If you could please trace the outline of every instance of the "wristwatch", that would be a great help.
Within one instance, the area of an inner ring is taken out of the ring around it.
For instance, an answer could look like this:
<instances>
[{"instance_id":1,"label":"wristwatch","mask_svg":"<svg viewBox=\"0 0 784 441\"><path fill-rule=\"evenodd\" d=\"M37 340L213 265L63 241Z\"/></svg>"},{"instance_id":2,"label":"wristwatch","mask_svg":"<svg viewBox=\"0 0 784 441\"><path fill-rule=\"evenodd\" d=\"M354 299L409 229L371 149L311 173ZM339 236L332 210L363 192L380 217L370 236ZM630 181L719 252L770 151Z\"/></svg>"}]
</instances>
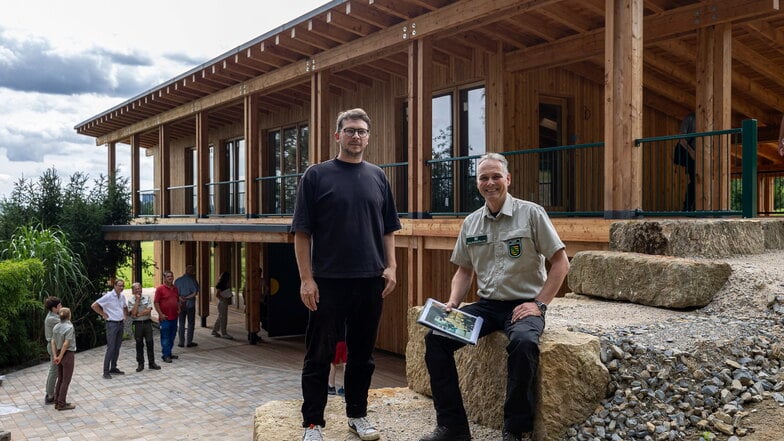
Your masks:
<instances>
[{"instance_id":1,"label":"wristwatch","mask_svg":"<svg viewBox=\"0 0 784 441\"><path fill-rule=\"evenodd\" d=\"M544 303L538 300L534 299L534 303L536 304L540 311L542 316L544 317L546 313L547 309L547 304Z\"/></svg>"}]
</instances>

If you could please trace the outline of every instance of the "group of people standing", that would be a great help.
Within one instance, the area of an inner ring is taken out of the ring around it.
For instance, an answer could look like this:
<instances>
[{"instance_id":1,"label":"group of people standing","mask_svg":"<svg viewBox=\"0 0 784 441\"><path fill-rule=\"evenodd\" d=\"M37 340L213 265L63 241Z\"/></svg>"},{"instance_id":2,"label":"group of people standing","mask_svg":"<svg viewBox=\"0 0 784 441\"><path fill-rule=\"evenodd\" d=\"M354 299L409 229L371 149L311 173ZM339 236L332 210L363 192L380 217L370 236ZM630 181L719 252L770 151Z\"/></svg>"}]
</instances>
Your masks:
<instances>
[{"instance_id":1,"label":"group of people standing","mask_svg":"<svg viewBox=\"0 0 784 441\"><path fill-rule=\"evenodd\" d=\"M193 265L187 265L185 273L175 281L172 271L166 270L163 274L163 284L155 289L154 299L144 294L140 283L131 284L132 295L128 300L124 294L125 282L121 279L115 280L113 288L93 303L90 307L104 319L107 344L103 365L103 378L112 380L112 375L124 375L117 365L123 337L125 320L130 318L133 336L135 340L137 366L136 373L145 369L145 352L149 369L158 370L162 368L155 361L152 319L153 309L158 313L161 341L161 358L166 364L179 357L171 352L179 332L179 347L195 347L199 345L193 341L195 326L195 300L200 291ZM71 321L71 310L62 306L60 298L48 297L45 301L47 315L44 322L47 347L51 362L46 381L45 404L54 404L57 410L72 410L76 405L65 401L73 372L76 347L75 331ZM224 337L229 335L225 333L227 309L220 309L215 328L222 326ZM229 283L227 272L219 280L218 286L226 290Z\"/></svg>"}]
</instances>

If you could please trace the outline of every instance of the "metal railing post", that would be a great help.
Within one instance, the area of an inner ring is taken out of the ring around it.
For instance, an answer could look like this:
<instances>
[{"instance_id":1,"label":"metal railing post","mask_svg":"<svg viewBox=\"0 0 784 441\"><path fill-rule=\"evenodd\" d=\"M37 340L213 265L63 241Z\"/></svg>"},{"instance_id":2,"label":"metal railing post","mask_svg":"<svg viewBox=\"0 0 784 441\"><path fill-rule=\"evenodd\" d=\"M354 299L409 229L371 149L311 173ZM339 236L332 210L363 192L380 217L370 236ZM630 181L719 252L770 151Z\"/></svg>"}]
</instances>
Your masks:
<instances>
[{"instance_id":1,"label":"metal railing post","mask_svg":"<svg viewBox=\"0 0 784 441\"><path fill-rule=\"evenodd\" d=\"M757 119L748 119L742 121L742 217L747 218L756 217L758 213L757 204L757 142L758 138L757 133Z\"/></svg>"}]
</instances>

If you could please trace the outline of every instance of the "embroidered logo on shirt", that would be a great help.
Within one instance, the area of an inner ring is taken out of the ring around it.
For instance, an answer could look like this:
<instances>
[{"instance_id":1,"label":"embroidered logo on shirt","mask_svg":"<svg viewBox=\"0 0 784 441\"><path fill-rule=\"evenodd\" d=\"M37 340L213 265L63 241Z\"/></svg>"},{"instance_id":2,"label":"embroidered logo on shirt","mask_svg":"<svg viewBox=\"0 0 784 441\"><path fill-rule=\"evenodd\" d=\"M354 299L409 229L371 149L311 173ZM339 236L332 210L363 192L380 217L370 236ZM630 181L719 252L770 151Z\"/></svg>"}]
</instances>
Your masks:
<instances>
[{"instance_id":1,"label":"embroidered logo on shirt","mask_svg":"<svg viewBox=\"0 0 784 441\"><path fill-rule=\"evenodd\" d=\"M517 238L506 241L509 256L513 258L517 258L521 255L522 251L522 244L520 238Z\"/></svg>"}]
</instances>

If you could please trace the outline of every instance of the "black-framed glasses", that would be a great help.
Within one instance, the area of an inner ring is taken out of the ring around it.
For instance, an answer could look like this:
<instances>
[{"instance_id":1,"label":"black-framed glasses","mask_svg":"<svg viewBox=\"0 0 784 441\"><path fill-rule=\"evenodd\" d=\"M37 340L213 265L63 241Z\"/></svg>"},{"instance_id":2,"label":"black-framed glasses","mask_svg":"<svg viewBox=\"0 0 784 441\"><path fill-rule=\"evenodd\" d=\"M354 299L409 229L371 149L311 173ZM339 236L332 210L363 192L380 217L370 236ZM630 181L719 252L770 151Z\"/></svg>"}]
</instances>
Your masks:
<instances>
[{"instance_id":1,"label":"black-framed glasses","mask_svg":"<svg viewBox=\"0 0 784 441\"><path fill-rule=\"evenodd\" d=\"M343 128L342 133L347 136L352 137L356 135L360 137L360 138L364 138L368 136L369 135L369 131L370 130L361 128L357 129L353 128Z\"/></svg>"}]
</instances>

